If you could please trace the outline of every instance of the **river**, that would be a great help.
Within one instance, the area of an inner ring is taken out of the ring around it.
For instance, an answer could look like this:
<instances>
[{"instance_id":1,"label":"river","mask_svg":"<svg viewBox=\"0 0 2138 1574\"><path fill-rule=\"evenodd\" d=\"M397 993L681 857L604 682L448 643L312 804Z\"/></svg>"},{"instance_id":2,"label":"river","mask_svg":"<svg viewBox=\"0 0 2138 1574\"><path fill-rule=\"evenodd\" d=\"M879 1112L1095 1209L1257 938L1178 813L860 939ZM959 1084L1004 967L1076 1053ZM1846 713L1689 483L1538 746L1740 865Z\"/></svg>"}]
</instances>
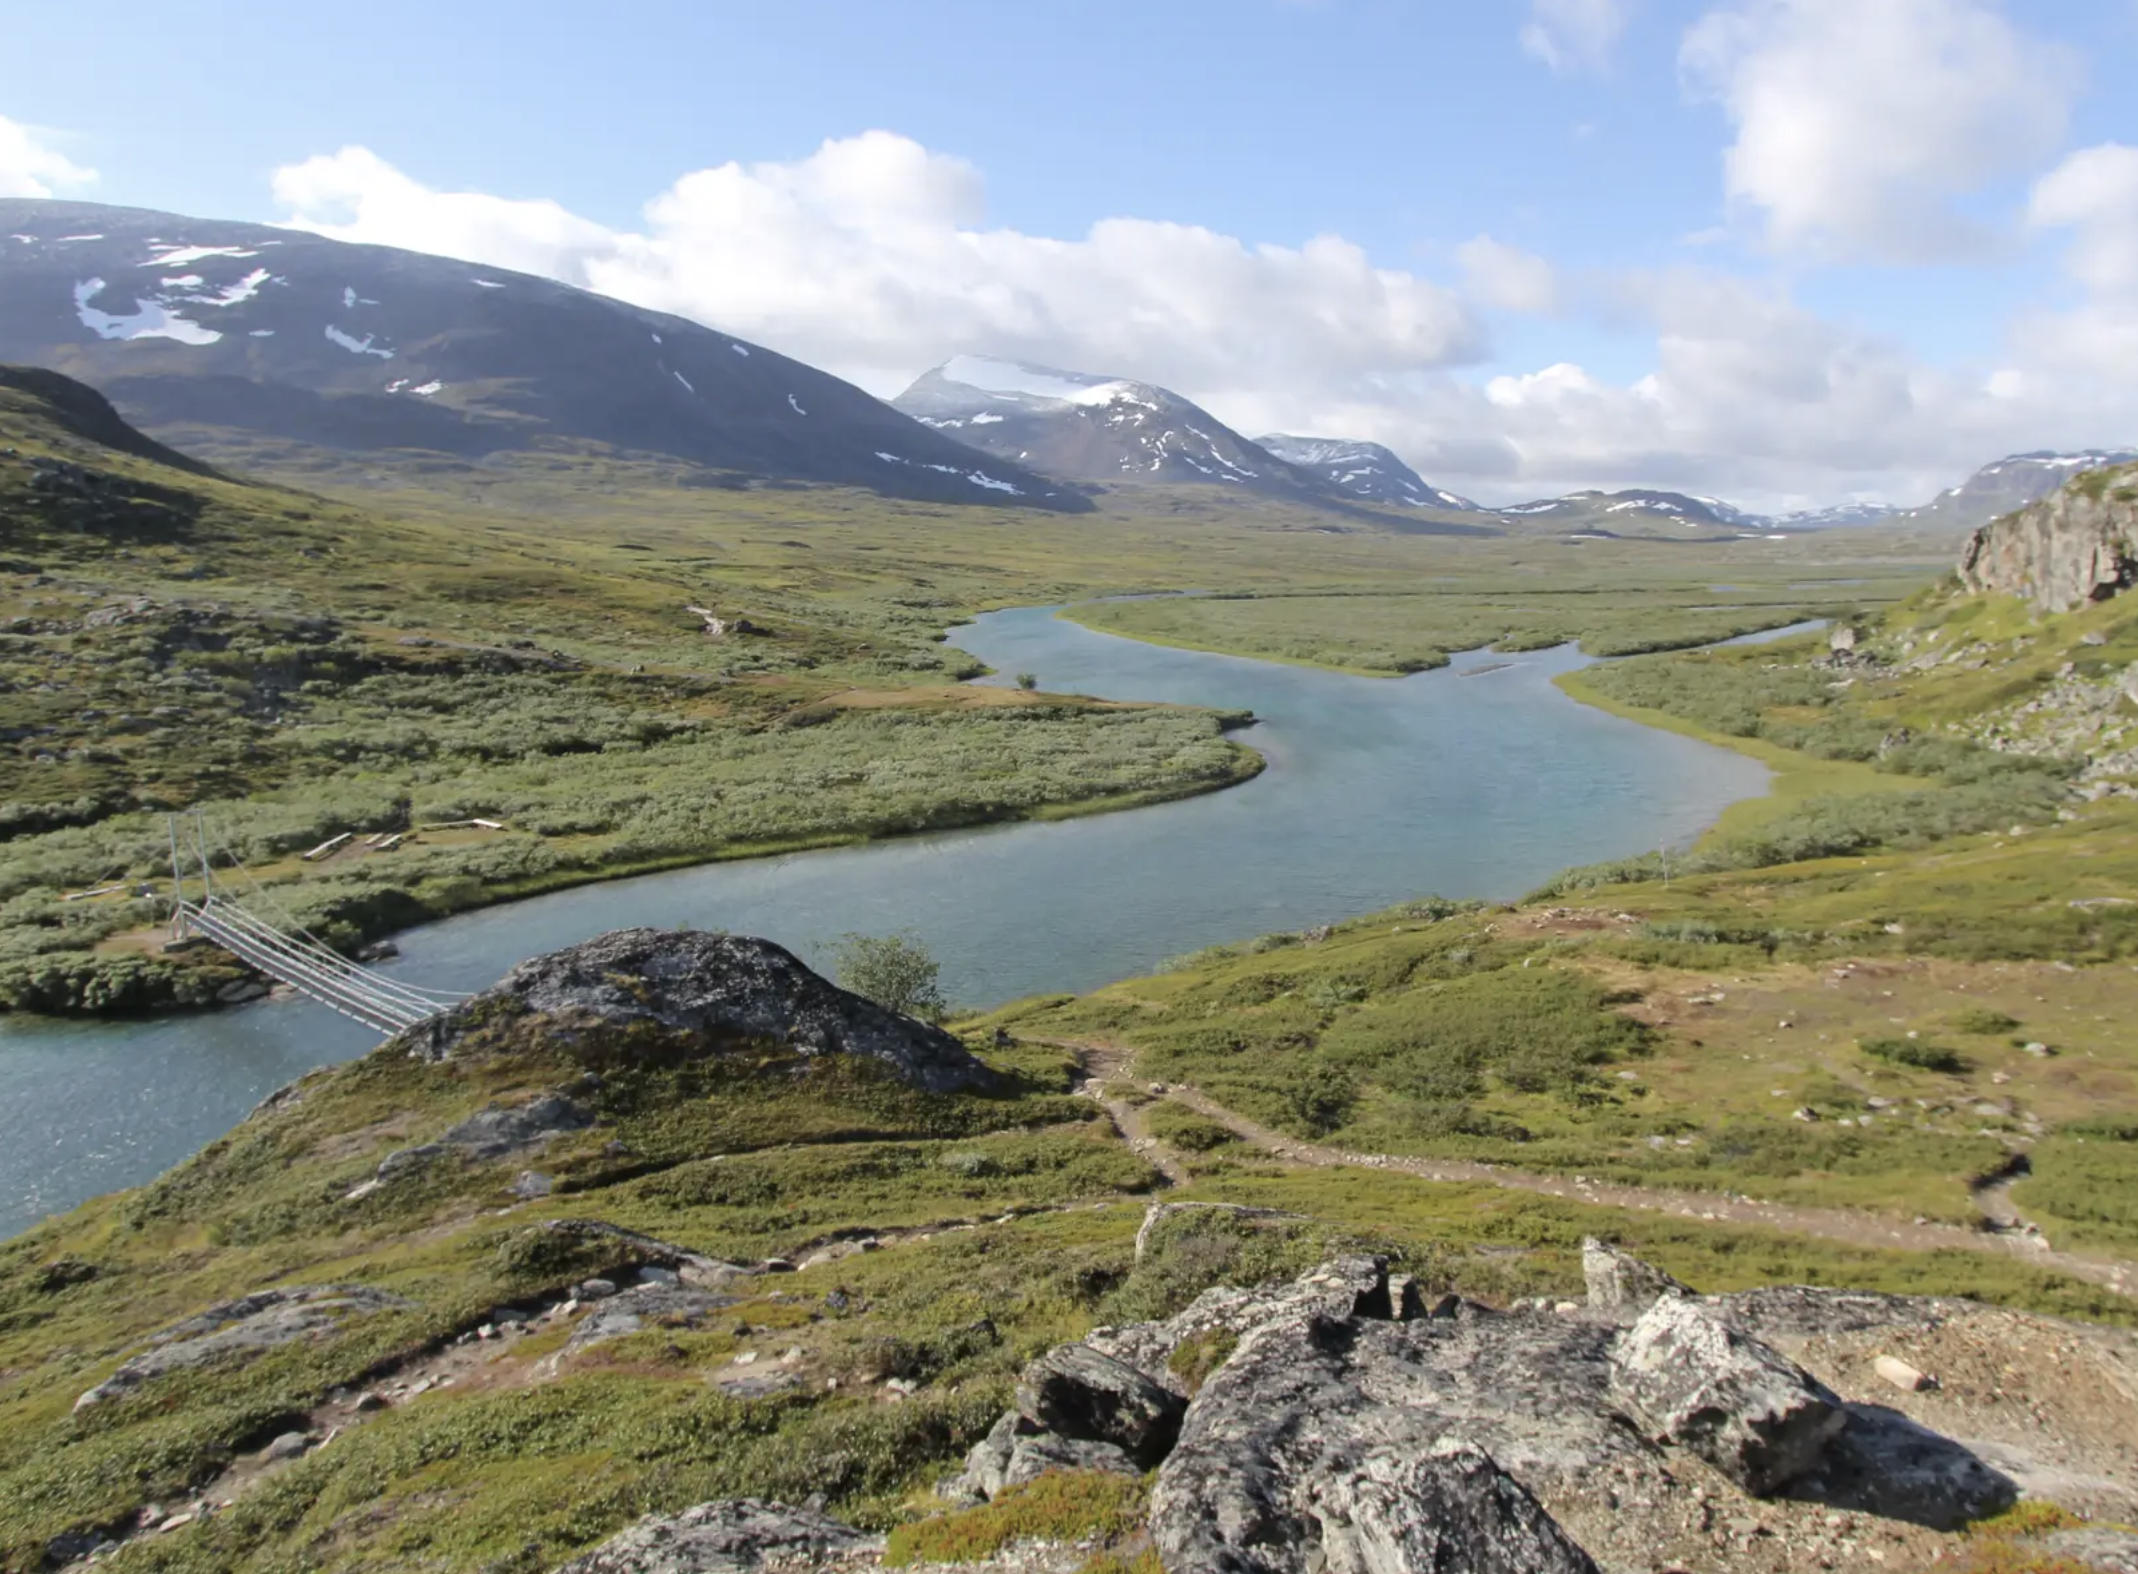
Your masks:
<instances>
[{"instance_id":1,"label":"river","mask_svg":"<svg viewBox=\"0 0 2138 1574\"><path fill-rule=\"evenodd\" d=\"M1743 756L1577 705L1550 680L1587 661L1570 647L1515 656L1469 653L1448 669L1390 681L1161 647L1087 630L1036 607L993 613L953 632L952 641L1003 673L1034 672L1047 690L1253 710L1262 723L1241 735L1270 760L1258 779L1221 793L1119 814L984 828L762 860L708 865L564 891L447 920L399 935L402 957L387 970L430 987L477 990L522 959L622 925L690 925L770 936L814 961L845 932L913 931L942 959L947 993L975 1006L1042 992L1086 990L1212 943L1333 921L1424 895L1513 898L1564 866L1688 842L1733 802L1764 791L1766 768ZM0 1017L0 1235L101 1192L145 1181L227 1129L261 1097L309 1069L364 1051L374 1035L301 999L271 999L232 1010L119 1024Z\"/></svg>"}]
</instances>

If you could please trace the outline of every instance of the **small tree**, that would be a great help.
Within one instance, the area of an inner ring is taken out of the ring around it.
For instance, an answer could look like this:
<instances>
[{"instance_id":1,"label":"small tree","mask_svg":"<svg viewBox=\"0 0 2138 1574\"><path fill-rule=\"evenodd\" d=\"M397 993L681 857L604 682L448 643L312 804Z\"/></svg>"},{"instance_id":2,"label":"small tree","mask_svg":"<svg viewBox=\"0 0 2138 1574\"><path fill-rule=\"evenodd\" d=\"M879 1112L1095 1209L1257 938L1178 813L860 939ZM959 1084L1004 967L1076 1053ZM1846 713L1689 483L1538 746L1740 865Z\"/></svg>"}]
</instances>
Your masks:
<instances>
[{"instance_id":1,"label":"small tree","mask_svg":"<svg viewBox=\"0 0 2138 1574\"><path fill-rule=\"evenodd\" d=\"M940 965L924 944L910 934L875 936L850 933L843 935L834 950L836 978L843 987L886 1008L930 1022L940 1022L950 1011L939 983Z\"/></svg>"},{"instance_id":2,"label":"small tree","mask_svg":"<svg viewBox=\"0 0 2138 1574\"><path fill-rule=\"evenodd\" d=\"M1036 690L1038 683L1037 675L1030 672L1021 672L1016 675L1015 681L1018 688L1025 691L1031 691Z\"/></svg>"}]
</instances>

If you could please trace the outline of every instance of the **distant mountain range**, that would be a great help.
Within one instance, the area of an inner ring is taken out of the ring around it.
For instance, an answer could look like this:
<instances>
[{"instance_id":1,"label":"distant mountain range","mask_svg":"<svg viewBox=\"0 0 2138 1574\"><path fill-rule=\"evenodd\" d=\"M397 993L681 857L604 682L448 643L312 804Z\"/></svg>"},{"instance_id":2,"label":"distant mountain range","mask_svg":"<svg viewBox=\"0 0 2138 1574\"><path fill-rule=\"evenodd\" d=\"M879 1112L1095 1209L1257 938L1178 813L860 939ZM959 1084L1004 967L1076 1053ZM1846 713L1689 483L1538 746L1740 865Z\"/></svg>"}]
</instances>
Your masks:
<instances>
[{"instance_id":1,"label":"distant mountain range","mask_svg":"<svg viewBox=\"0 0 2138 1574\"><path fill-rule=\"evenodd\" d=\"M1225 487L1391 523L1568 535L1704 540L1892 523L1961 534L2046 495L2079 470L2138 459L2138 449L2024 453L1995 462L1919 509L1859 505L1759 516L1715 498L1653 489L1582 492L1491 509L1430 482L1383 445L1346 438L1273 434L1250 440L1176 392L1134 379L962 354L924 374L888 405L826 373L713 329L536 277L390 248L351 245L296 231L100 205L0 199L0 358L60 370L102 389L130 420L211 460L255 461L260 441L363 455L383 469L438 453L472 461L515 452L601 451L673 459L703 471L685 484L830 483L918 499L1089 511L1093 492L1127 483Z\"/></svg>"},{"instance_id":2,"label":"distant mountain range","mask_svg":"<svg viewBox=\"0 0 2138 1574\"><path fill-rule=\"evenodd\" d=\"M960 355L927 372L891 402L896 409L987 454L1071 481L1106 483L1124 481L1232 485L1259 492L1309 497L1333 491L1318 472L1286 462L1171 390L1124 378L1070 371L981 356Z\"/></svg>"},{"instance_id":3,"label":"distant mountain range","mask_svg":"<svg viewBox=\"0 0 2138 1574\"><path fill-rule=\"evenodd\" d=\"M221 435L370 453L417 450L469 458L562 445L662 456L705 468L712 484L760 479L840 483L918 499L1089 509L1089 499L1018 464L984 457L833 376L727 334L540 278L396 249L347 244L296 231L100 205L0 199L0 359L52 367L98 387L136 424L214 460Z\"/></svg>"}]
</instances>

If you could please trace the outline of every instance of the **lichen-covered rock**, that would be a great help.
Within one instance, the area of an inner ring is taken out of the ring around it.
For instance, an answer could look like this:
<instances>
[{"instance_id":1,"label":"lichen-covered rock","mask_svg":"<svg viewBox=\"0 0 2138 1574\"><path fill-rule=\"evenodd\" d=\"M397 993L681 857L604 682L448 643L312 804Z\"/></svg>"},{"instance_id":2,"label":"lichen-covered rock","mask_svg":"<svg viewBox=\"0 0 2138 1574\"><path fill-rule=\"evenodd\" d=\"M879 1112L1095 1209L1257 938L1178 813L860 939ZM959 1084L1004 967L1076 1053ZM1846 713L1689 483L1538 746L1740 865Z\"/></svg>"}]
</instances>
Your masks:
<instances>
[{"instance_id":1,"label":"lichen-covered rock","mask_svg":"<svg viewBox=\"0 0 2138 1574\"><path fill-rule=\"evenodd\" d=\"M1145 1468L1117 1445L1104 1442L1065 1438L1045 1433L1017 1438L1004 1468L1000 1490L1022 1485L1052 1471L1099 1471L1130 1477L1141 1477Z\"/></svg>"},{"instance_id":2,"label":"lichen-covered rock","mask_svg":"<svg viewBox=\"0 0 2138 1574\"><path fill-rule=\"evenodd\" d=\"M2065 612L2114 595L2138 582L2138 474L2129 470L2081 476L2053 494L1978 529L1968 541L1958 570L1963 583L1971 592L2022 595L2043 611Z\"/></svg>"},{"instance_id":3,"label":"lichen-covered rock","mask_svg":"<svg viewBox=\"0 0 2138 1574\"><path fill-rule=\"evenodd\" d=\"M412 1307L404 1298L367 1287L350 1285L265 1290L213 1306L150 1337L148 1348L127 1359L109 1378L81 1394L73 1407L78 1411L116 1399L167 1373L210 1365L239 1363L300 1339L324 1337L338 1331L348 1318Z\"/></svg>"},{"instance_id":4,"label":"lichen-covered rock","mask_svg":"<svg viewBox=\"0 0 2138 1574\"><path fill-rule=\"evenodd\" d=\"M748 1574L768 1563L824 1563L877 1551L881 1542L817 1511L753 1499L711 1501L672 1515L650 1515L593 1550L562 1566L556 1574Z\"/></svg>"},{"instance_id":5,"label":"lichen-covered rock","mask_svg":"<svg viewBox=\"0 0 2138 1574\"><path fill-rule=\"evenodd\" d=\"M1021 1378L1016 1391L1016 1409L1037 1430L1069 1439L1114 1445L1148 1468L1162 1459L1178 1435L1186 1401L1129 1364L1081 1343L1061 1346L1031 1364Z\"/></svg>"},{"instance_id":6,"label":"lichen-covered rock","mask_svg":"<svg viewBox=\"0 0 2138 1574\"><path fill-rule=\"evenodd\" d=\"M400 1036L394 1044L412 1054L436 1060L510 1045L527 1016L539 1016L544 1037L569 1046L600 1046L604 1054L629 1058L642 1053L709 1055L772 1044L800 1057L842 1053L881 1061L909 1084L935 1091L987 1088L997 1081L995 1074L945 1031L881 1007L820 977L781 946L756 938L642 928L621 930L519 964L500 983Z\"/></svg>"},{"instance_id":7,"label":"lichen-covered rock","mask_svg":"<svg viewBox=\"0 0 2138 1574\"><path fill-rule=\"evenodd\" d=\"M1306 1501L1318 1524L1320 1548L1329 1574L1598 1574L1597 1566L1520 1484L1476 1447L1450 1438L1422 1453L1382 1451L1330 1468L1306 1488Z\"/></svg>"},{"instance_id":8,"label":"lichen-covered rock","mask_svg":"<svg viewBox=\"0 0 2138 1574\"><path fill-rule=\"evenodd\" d=\"M1593 1236L1583 1239L1582 1258L1588 1305L1592 1310L1606 1313L1640 1315L1667 1293L1690 1293L1689 1288L1666 1273Z\"/></svg>"},{"instance_id":9,"label":"lichen-covered rock","mask_svg":"<svg viewBox=\"0 0 2138 1574\"><path fill-rule=\"evenodd\" d=\"M1786 1357L1684 1296L1671 1294L1656 1302L1620 1339L1611 1357L1611 1393L1622 1410L1652 1438L1687 1448L1754 1495L1764 1496L1811 1469L1848 1418L1840 1398Z\"/></svg>"}]
</instances>

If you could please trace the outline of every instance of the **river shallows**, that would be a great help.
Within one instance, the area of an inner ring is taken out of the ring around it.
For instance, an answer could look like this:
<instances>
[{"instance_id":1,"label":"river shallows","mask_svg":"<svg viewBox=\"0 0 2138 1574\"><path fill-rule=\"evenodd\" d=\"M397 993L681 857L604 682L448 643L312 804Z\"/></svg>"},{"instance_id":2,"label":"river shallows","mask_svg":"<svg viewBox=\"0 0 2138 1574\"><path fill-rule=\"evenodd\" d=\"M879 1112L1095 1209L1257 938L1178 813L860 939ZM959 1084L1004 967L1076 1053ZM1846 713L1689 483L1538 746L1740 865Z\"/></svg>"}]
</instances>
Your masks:
<instances>
[{"instance_id":1,"label":"river shallows","mask_svg":"<svg viewBox=\"0 0 2138 1574\"><path fill-rule=\"evenodd\" d=\"M840 933L914 930L943 960L950 995L973 1004L1096 986L1212 943L1335 920L1431 893L1511 898L1562 867L1689 840L1731 802L1762 792L1767 772L1748 758L1578 706L1549 681L1585 660L1570 649L1508 657L1476 652L1444 671L1387 681L1159 647L1085 630L1040 608L997 612L953 633L953 642L1005 673L1032 671L1047 690L1252 709L1263 723L1242 735L1271 761L1259 779L1222 793L1122 814L981 829L780 858L706 866L572 890L463 916L402 935L398 974L431 987L480 989L521 959L620 926L690 924L769 936L814 959ZM101 1191L141 1183L227 1129L264 1094L315 1066L359 1053L373 1041L364 1030L305 1002L273 1000L225 1012L126 1024L0 1019L0 1231L12 1232Z\"/></svg>"}]
</instances>

